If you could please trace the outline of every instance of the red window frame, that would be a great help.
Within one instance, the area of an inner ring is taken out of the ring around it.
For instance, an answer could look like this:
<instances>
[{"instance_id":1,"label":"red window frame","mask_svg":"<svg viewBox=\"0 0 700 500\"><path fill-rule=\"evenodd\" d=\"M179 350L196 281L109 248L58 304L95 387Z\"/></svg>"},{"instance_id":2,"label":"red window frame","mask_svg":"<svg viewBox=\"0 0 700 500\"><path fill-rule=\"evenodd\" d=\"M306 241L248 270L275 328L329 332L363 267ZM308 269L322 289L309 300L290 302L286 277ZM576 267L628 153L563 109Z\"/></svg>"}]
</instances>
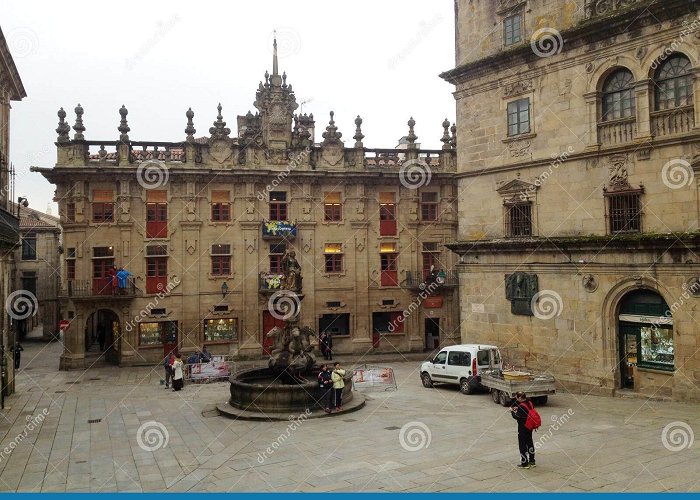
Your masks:
<instances>
[{"instance_id":1,"label":"red window frame","mask_svg":"<svg viewBox=\"0 0 700 500\"><path fill-rule=\"evenodd\" d=\"M231 255L211 255L212 269L212 276L225 276L230 275L231 269Z\"/></svg>"},{"instance_id":2,"label":"red window frame","mask_svg":"<svg viewBox=\"0 0 700 500\"><path fill-rule=\"evenodd\" d=\"M167 283L167 256L159 256L157 257L146 257L146 264L147 275L146 282L146 293L158 293L166 289Z\"/></svg>"},{"instance_id":3,"label":"red window frame","mask_svg":"<svg viewBox=\"0 0 700 500\"><path fill-rule=\"evenodd\" d=\"M92 208L93 222L110 222L114 220L114 202L92 202Z\"/></svg>"},{"instance_id":4,"label":"red window frame","mask_svg":"<svg viewBox=\"0 0 700 500\"><path fill-rule=\"evenodd\" d=\"M398 286L397 263L398 253L382 253L380 256L380 267L381 271L380 276L380 280L381 286Z\"/></svg>"},{"instance_id":5,"label":"red window frame","mask_svg":"<svg viewBox=\"0 0 700 500\"><path fill-rule=\"evenodd\" d=\"M270 192L269 213L269 221L288 221L287 198L287 193L281 191L279 192Z\"/></svg>"},{"instance_id":6,"label":"red window frame","mask_svg":"<svg viewBox=\"0 0 700 500\"><path fill-rule=\"evenodd\" d=\"M66 260L66 272L67 280L71 281L75 280L76 262L75 260L71 259L70 260Z\"/></svg>"},{"instance_id":7,"label":"red window frame","mask_svg":"<svg viewBox=\"0 0 700 500\"><path fill-rule=\"evenodd\" d=\"M426 193L421 193L421 221L438 221L438 208L439 204L437 200L437 193L431 192ZM423 201L426 199L426 195L434 195L436 201Z\"/></svg>"},{"instance_id":8,"label":"red window frame","mask_svg":"<svg viewBox=\"0 0 700 500\"><path fill-rule=\"evenodd\" d=\"M325 268L327 273L338 273L342 272L343 268L343 254L325 254Z\"/></svg>"},{"instance_id":9,"label":"red window frame","mask_svg":"<svg viewBox=\"0 0 700 500\"><path fill-rule=\"evenodd\" d=\"M230 203L216 202L218 203L212 203L211 220L214 222L226 222L231 220L231 216Z\"/></svg>"},{"instance_id":10,"label":"red window frame","mask_svg":"<svg viewBox=\"0 0 700 500\"><path fill-rule=\"evenodd\" d=\"M147 217L146 238L163 238L167 237L167 226L168 216L167 203L159 202L148 202L146 205Z\"/></svg>"},{"instance_id":11,"label":"red window frame","mask_svg":"<svg viewBox=\"0 0 700 500\"><path fill-rule=\"evenodd\" d=\"M72 222L74 222L76 217L75 203L66 203L66 220Z\"/></svg>"}]
</instances>

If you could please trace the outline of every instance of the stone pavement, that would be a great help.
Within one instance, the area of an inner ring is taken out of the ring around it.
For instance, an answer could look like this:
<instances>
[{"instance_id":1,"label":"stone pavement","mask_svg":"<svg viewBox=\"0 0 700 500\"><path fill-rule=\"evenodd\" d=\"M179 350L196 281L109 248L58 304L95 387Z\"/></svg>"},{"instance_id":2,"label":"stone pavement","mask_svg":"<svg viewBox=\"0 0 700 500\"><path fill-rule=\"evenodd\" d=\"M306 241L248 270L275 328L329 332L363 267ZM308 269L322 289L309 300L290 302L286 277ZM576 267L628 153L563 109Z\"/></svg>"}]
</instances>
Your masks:
<instances>
[{"instance_id":1,"label":"stone pavement","mask_svg":"<svg viewBox=\"0 0 700 500\"><path fill-rule=\"evenodd\" d=\"M102 365L83 372L58 372L59 344L27 343L15 395L8 398L0 419L0 490L7 491L385 491L696 491L700 490L700 447L692 442L692 430L700 430L697 405L567 394L554 395L547 406L540 408L544 425L535 436L538 468L518 471L516 426L506 409L493 403L488 394L465 396L452 387L423 388L418 377L418 361L391 362L400 388L394 393L369 393L366 407L356 413L296 423L235 421L217 416L214 404L228 398L228 383L189 385L176 394L161 387L162 367L123 368Z\"/></svg>"}]
</instances>

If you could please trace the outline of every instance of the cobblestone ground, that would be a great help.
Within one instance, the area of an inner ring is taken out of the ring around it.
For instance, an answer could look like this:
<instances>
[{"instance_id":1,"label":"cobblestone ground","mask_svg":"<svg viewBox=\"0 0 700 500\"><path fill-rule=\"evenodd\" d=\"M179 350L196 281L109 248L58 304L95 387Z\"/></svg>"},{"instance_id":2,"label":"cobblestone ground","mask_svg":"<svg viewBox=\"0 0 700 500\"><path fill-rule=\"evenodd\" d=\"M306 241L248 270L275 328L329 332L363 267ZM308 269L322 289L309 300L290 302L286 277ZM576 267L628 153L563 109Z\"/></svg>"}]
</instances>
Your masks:
<instances>
[{"instance_id":1,"label":"cobblestone ground","mask_svg":"<svg viewBox=\"0 0 700 500\"><path fill-rule=\"evenodd\" d=\"M535 436L538 468L518 471L516 426L506 409L492 402L488 393L466 396L451 388L424 389L419 382L417 361L389 363L397 372L398 392L371 393L363 410L338 417L303 421L289 433L290 424L228 420L217 415L213 405L227 398L228 384L187 385L180 394L165 390L160 384L163 369L96 367L84 372L58 372L57 361L61 345L27 344L15 394L7 399L0 423L0 489L14 491L379 491L698 491L700 487L700 448L692 442L692 429L700 430L697 405L564 394L555 395L541 411L543 426ZM139 434L139 427L149 422L151 431ZM269 446L273 453L261 456Z\"/></svg>"}]
</instances>

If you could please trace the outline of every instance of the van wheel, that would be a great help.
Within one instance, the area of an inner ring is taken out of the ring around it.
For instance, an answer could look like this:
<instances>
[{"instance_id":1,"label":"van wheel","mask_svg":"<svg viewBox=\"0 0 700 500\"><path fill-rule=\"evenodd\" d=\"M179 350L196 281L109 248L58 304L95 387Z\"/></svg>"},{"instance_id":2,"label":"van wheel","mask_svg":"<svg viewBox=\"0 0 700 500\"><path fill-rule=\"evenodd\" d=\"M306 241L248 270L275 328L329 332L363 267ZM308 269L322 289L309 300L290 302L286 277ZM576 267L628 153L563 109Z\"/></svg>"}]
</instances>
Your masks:
<instances>
[{"instance_id":1,"label":"van wheel","mask_svg":"<svg viewBox=\"0 0 700 500\"><path fill-rule=\"evenodd\" d=\"M491 395L493 402L498 404L499 403L500 391L499 391L496 389L491 389Z\"/></svg>"},{"instance_id":2,"label":"van wheel","mask_svg":"<svg viewBox=\"0 0 700 500\"><path fill-rule=\"evenodd\" d=\"M500 392L499 395L499 401L502 406L507 407L510 405L511 398L504 392Z\"/></svg>"},{"instance_id":3,"label":"van wheel","mask_svg":"<svg viewBox=\"0 0 700 500\"><path fill-rule=\"evenodd\" d=\"M464 378L460 380L460 391L464 394L470 395L474 392L472 387L469 383L468 379Z\"/></svg>"},{"instance_id":4,"label":"van wheel","mask_svg":"<svg viewBox=\"0 0 700 500\"><path fill-rule=\"evenodd\" d=\"M421 376L422 383L424 387L428 388L432 388L433 384L429 374L424 372Z\"/></svg>"},{"instance_id":5,"label":"van wheel","mask_svg":"<svg viewBox=\"0 0 700 500\"><path fill-rule=\"evenodd\" d=\"M534 402L537 406L541 406L546 405L548 400L548 396L546 395L542 396L541 396L533 398Z\"/></svg>"}]
</instances>

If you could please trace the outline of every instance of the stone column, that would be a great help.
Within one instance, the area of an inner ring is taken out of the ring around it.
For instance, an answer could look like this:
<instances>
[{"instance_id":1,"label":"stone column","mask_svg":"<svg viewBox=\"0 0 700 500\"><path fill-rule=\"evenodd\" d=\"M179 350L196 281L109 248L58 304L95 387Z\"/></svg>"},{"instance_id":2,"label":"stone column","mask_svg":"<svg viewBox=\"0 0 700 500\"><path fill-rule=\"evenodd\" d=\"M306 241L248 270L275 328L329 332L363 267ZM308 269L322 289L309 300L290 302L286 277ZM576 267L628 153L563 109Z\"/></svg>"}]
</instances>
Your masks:
<instances>
[{"instance_id":1,"label":"stone column","mask_svg":"<svg viewBox=\"0 0 700 500\"><path fill-rule=\"evenodd\" d=\"M83 369L85 364L85 329L87 317L81 307L75 307L75 316L70 321L70 326L64 333L64 351L60 357L59 368L61 370Z\"/></svg>"},{"instance_id":2,"label":"stone column","mask_svg":"<svg viewBox=\"0 0 700 500\"><path fill-rule=\"evenodd\" d=\"M601 93L596 91L584 94L583 95L586 105L586 118L588 126L588 134L586 150L597 150L600 146L597 129L601 97Z\"/></svg>"},{"instance_id":3,"label":"stone column","mask_svg":"<svg viewBox=\"0 0 700 500\"><path fill-rule=\"evenodd\" d=\"M652 83L651 79L644 79L635 83L634 92L635 90L635 99L637 130L635 139L641 142L651 141L650 116L650 95Z\"/></svg>"},{"instance_id":4,"label":"stone column","mask_svg":"<svg viewBox=\"0 0 700 500\"><path fill-rule=\"evenodd\" d=\"M693 80L694 104L694 129L700 128L700 104L698 104L698 100L700 96L700 68L696 68L692 70Z\"/></svg>"}]
</instances>

